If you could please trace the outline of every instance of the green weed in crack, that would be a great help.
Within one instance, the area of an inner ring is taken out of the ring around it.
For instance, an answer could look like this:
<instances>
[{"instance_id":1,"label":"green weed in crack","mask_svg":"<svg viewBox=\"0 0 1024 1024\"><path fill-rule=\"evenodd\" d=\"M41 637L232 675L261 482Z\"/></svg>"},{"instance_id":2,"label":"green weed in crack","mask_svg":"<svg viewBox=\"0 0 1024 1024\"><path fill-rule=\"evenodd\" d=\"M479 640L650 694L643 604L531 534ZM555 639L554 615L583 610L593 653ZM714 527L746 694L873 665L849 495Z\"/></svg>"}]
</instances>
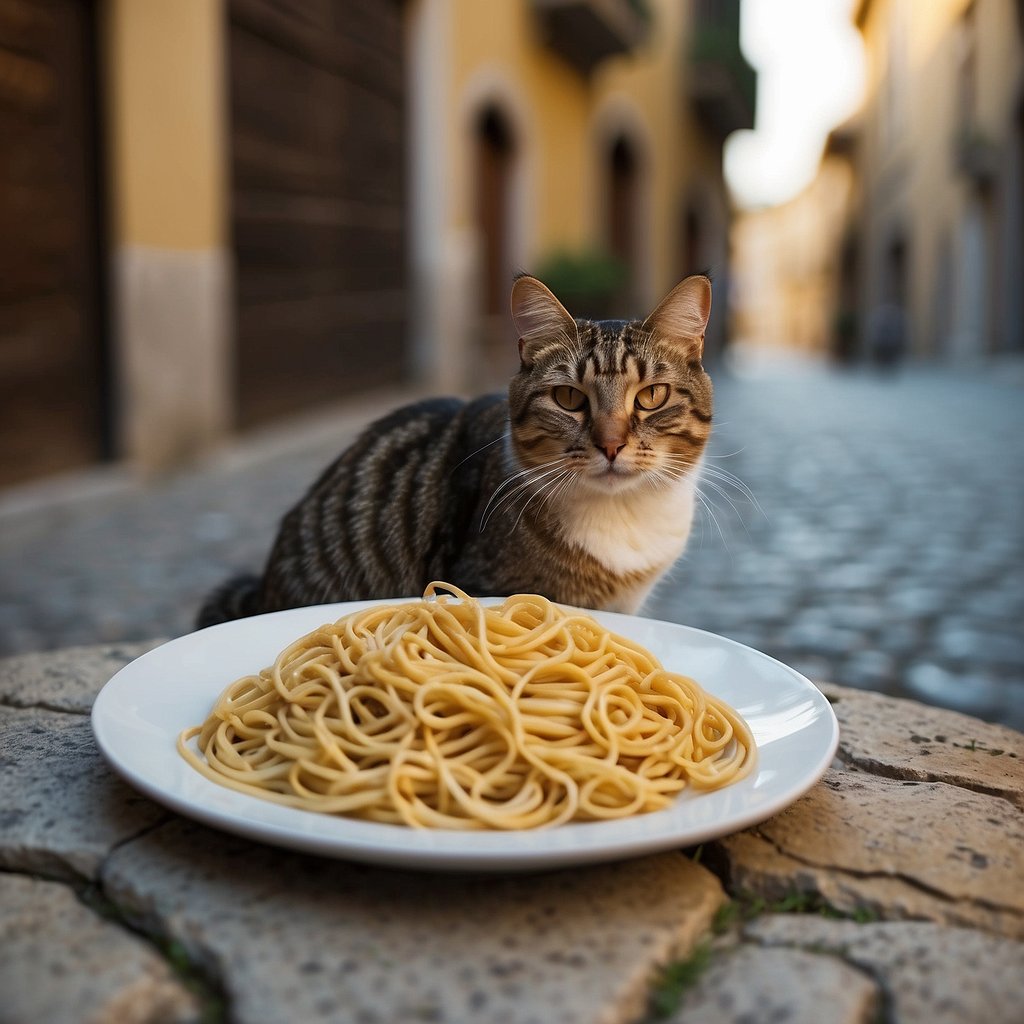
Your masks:
<instances>
[{"instance_id":1,"label":"green weed in crack","mask_svg":"<svg viewBox=\"0 0 1024 1024\"><path fill-rule=\"evenodd\" d=\"M107 895L99 885L91 883L75 890L79 900L101 917L130 932L155 950L166 962L174 975L183 986L194 995L201 1009L197 1024L224 1024L228 1019L227 999L218 981L197 963L182 943L159 934L152 934L140 927L130 914Z\"/></svg>"},{"instance_id":2,"label":"green weed in crack","mask_svg":"<svg viewBox=\"0 0 1024 1024\"><path fill-rule=\"evenodd\" d=\"M710 964L712 955L711 946L707 940L696 946L688 958L671 963L659 969L651 988L649 995L647 1013L641 1024L654 1024L672 1015L681 1004L685 995L695 984Z\"/></svg>"}]
</instances>

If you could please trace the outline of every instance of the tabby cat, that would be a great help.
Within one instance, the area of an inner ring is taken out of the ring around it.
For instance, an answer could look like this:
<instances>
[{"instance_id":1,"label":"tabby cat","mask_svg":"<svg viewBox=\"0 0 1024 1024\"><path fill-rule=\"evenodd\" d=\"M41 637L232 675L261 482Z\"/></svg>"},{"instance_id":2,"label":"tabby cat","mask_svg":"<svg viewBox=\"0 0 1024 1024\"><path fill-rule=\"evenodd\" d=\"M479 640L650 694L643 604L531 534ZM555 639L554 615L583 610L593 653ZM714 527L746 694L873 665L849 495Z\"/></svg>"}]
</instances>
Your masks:
<instances>
[{"instance_id":1,"label":"tabby cat","mask_svg":"<svg viewBox=\"0 0 1024 1024\"><path fill-rule=\"evenodd\" d=\"M398 410L372 424L331 464L283 521L261 578L234 579L210 596L197 617L199 626L283 608L354 599L383 599L419 594L431 579L452 582L473 595L543 594L561 603L633 613L685 547L694 514L697 476L712 417L712 385L700 362L711 303L711 285L705 276L691 276L676 286L644 322L575 320L546 286L531 276L520 276L513 285L511 301L522 363L507 392L467 402L451 398L424 401Z\"/></svg>"}]
</instances>

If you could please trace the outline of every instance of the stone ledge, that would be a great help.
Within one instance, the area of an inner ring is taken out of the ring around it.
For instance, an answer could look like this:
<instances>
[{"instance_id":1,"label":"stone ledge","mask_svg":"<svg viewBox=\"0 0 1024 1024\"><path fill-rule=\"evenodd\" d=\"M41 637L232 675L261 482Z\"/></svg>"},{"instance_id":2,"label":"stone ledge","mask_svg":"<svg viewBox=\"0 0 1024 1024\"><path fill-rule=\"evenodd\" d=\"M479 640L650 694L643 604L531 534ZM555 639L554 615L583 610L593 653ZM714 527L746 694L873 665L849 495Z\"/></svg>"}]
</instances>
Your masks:
<instances>
[{"instance_id":1,"label":"stone ledge","mask_svg":"<svg viewBox=\"0 0 1024 1024\"><path fill-rule=\"evenodd\" d=\"M757 827L721 840L715 847L726 862L731 889L779 899L795 891L816 896L837 909L851 914L866 910L885 919L920 918L948 924L972 926L1010 937L1024 937L1024 820L1016 808L999 798L960 789L948 784L899 781L854 771L831 769L821 783L795 804Z\"/></svg>"},{"instance_id":2,"label":"stone ledge","mask_svg":"<svg viewBox=\"0 0 1024 1024\"><path fill-rule=\"evenodd\" d=\"M704 868L675 853L600 867L525 876L457 876L385 870L278 851L177 821L117 849L105 863L101 881L108 895L149 929L183 944L198 961L215 964L236 1021L293 1020L307 1022L336 1020L338 1005L346 1006L345 1019L372 1022L407 1021L591 1022L630 1024L642 1015L653 970L673 957L685 957L709 925L724 896L717 879Z\"/></svg>"},{"instance_id":3,"label":"stone ledge","mask_svg":"<svg viewBox=\"0 0 1024 1024\"><path fill-rule=\"evenodd\" d=\"M0 865L16 871L98 879L106 895L148 933L177 942L230 994L232 1020L328 1019L344 998L370 1022L397 1019L624 1022L639 1020L655 967L703 942L723 892L713 873L675 853L578 871L512 878L438 876L369 868L294 854L215 833L172 816L122 784L99 758L85 714L108 677L150 644L87 647L0 662L0 718L7 769L0 778ZM1024 935L1024 826L1021 734L951 712L842 687L824 686L841 721L840 768L834 768L803 799L754 829L706 845L704 864L720 867L732 890L775 900L802 894L844 912L882 919L871 924L771 913L746 926L730 948L715 949L705 980L689 992L680 1019L739 1024L747 1014L744 994L723 1008L719 979L739 978L739 988L760 994L754 1005L789 1007L797 1021L871 1024L876 1002L890 1023L977 1019L982 979L999 1006L1021 1006L1018 936ZM778 971L811 992L833 990L823 1003L832 1016L801 1017L800 1003L790 1001ZM41 929L56 961L66 954L61 927ZM110 921L100 923L131 945L139 940ZM980 1015L989 1024L1017 1019L998 1012ZM988 983L994 969L1013 980ZM964 979L965 957L978 979Z\"/></svg>"},{"instance_id":4,"label":"stone ledge","mask_svg":"<svg viewBox=\"0 0 1024 1024\"><path fill-rule=\"evenodd\" d=\"M63 884L0 873L0 943L5 953L0 959L0 990L4 993L0 1016L4 1021L31 1022L88 1021L93 1024L183 1024L199 1019L199 1008L193 995L173 976L164 961L143 942L92 912Z\"/></svg>"},{"instance_id":5,"label":"stone ledge","mask_svg":"<svg viewBox=\"0 0 1024 1024\"><path fill-rule=\"evenodd\" d=\"M667 1024L725 1024L729 1022L785 1022L789 1024L876 1024L881 997L878 986L861 971L835 956L823 956L800 949L764 949L749 945L742 945L732 949L721 950L685 997L678 1011L666 1019Z\"/></svg>"},{"instance_id":6,"label":"stone ledge","mask_svg":"<svg viewBox=\"0 0 1024 1024\"><path fill-rule=\"evenodd\" d=\"M864 924L800 915L775 915L749 924L744 933L748 939L768 947L789 947L838 956L875 977L885 997L886 1019L907 1024L962 1024L983 1021L987 1024L1019 1024L1024 998L1024 944L970 930L942 927L927 922L893 922Z\"/></svg>"},{"instance_id":7,"label":"stone ledge","mask_svg":"<svg viewBox=\"0 0 1024 1024\"><path fill-rule=\"evenodd\" d=\"M148 641L97 646L80 646L54 651L13 656L0 660L0 703L13 707L35 707L87 715L100 688L122 667L160 644L163 640L154 639Z\"/></svg>"},{"instance_id":8,"label":"stone ledge","mask_svg":"<svg viewBox=\"0 0 1024 1024\"><path fill-rule=\"evenodd\" d=\"M1024 811L1024 734L1003 726L995 725L956 712L877 694L828 684L821 687L833 706L840 725L840 758L847 764L871 773L899 779L945 783L1004 798Z\"/></svg>"},{"instance_id":9,"label":"stone ledge","mask_svg":"<svg viewBox=\"0 0 1024 1024\"><path fill-rule=\"evenodd\" d=\"M18 710L0 706L0 732L4 737L4 770L0 775L0 863L4 868L67 878L94 878L102 860L114 847L168 817L168 813L117 779L108 768L97 750L87 717L32 708Z\"/></svg>"}]
</instances>

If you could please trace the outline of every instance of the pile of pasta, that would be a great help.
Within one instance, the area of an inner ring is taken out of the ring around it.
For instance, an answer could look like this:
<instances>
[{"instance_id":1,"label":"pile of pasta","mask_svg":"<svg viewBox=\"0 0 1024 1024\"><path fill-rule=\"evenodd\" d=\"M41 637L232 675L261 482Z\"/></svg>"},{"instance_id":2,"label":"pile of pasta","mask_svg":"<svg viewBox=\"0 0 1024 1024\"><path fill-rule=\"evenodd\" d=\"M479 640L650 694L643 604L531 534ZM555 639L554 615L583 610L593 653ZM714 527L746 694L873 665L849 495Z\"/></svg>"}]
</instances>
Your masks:
<instances>
[{"instance_id":1,"label":"pile of pasta","mask_svg":"<svg viewBox=\"0 0 1024 1024\"><path fill-rule=\"evenodd\" d=\"M202 774L226 786L294 807L416 827L448 829L531 829L569 822L614 819L664 808L686 785L711 790L744 777L752 767L756 750L749 728L734 710L705 693L691 678L664 670L652 653L604 628L588 615L559 607L539 595L517 595L487 606L449 584L431 583L420 602L374 605L316 629L287 647L270 668L232 683L219 698L205 723L180 734L178 750Z\"/></svg>"}]
</instances>

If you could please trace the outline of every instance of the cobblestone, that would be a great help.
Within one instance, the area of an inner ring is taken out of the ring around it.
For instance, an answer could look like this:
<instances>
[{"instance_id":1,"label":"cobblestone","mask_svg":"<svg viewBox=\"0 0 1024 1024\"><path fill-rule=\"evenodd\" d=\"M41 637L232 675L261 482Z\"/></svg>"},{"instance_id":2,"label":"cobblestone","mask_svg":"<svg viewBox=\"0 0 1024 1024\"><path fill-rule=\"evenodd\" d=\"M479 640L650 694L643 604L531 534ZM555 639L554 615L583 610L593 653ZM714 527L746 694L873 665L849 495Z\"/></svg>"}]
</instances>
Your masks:
<instances>
[{"instance_id":1,"label":"cobblestone","mask_svg":"<svg viewBox=\"0 0 1024 1024\"><path fill-rule=\"evenodd\" d=\"M733 636L822 679L940 704L1020 728L1024 727L1024 392L1014 378L983 369L910 369L889 380L866 374L842 375L810 368L805 372L749 377L716 371L717 422L703 486L705 504L683 562L651 599L645 613ZM0 654L58 648L80 643L132 641L187 632L203 593L231 573L260 567L280 517L361 423L409 398L408 394L369 396L329 417L242 444L188 471L144 484L124 475L80 498L66 488L37 499L31 492L0 494Z\"/></svg>"}]
</instances>

